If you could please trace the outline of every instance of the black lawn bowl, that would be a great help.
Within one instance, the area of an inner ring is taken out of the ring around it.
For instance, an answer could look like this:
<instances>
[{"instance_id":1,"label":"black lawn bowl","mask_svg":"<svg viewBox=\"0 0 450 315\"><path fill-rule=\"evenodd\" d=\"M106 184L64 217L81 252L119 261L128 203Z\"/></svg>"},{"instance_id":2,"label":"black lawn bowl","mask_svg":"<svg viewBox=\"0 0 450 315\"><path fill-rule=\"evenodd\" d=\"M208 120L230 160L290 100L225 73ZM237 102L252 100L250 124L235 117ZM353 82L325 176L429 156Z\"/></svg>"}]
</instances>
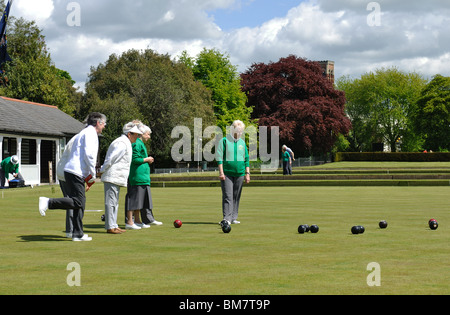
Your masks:
<instances>
[{"instance_id":1,"label":"black lawn bowl","mask_svg":"<svg viewBox=\"0 0 450 315\"><path fill-rule=\"evenodd\" d=\"M351 229L351 233L357 235L355 234L360 234L360 230L361 232L360 226L353 226Z\"/></svg>"},{"instance_id":2,"label":"black lawn bowl","mask_svg":"<svg viewBox=\"0 0 450 315\"><path fill-rule=\"evenodd\" d=\"M366 231L365 230L364 226L358 226L359 228L359 233L362 234Z\"/></svg>"},{"instance_id":3,"label":"black lawn bowl","mask_svg":"<svg viewBox=\"0 0 450 315\"><path fill-rule=\"evenodd\" d=\"M433 219L429 221L429 226L431 230L436 230L438 227L438 222L435 220Z\"/></svg>"},{"instance_id":4,"label":"black lawn bowl","mask_svg":"<svg viewBox=\"0 0 450 315\"><path fill-rule=\"evenodd\" d=\"M387 228L388 224L387 221L383 220L379 222L379 226L382 230L383 229Z\"/></svg>"},{"instance_id":5,"label":"black lawn bowl","mask_svg":"<svg viewBox=\"0 0 450 315\"><path fill-rule=\"evenodd\" d=\"M317 233L319 231L319 227L316 225L311 225L310 228L310 232L313 233Z\"/></svg>"},{"instance_id":6,"label":"black lawn bowl","mask_svg":"<svg viewBox=\"0 0 450 315\"><path fill-rule=\"evenodd\" d=\"M304 225L300 225L298 228L298 233L300 234L304 234L306 231L307 233L306 226Z\"/></svg>"},{"instance_id":7,"label":"black lawn bowl","mask_svg":"<svg viewBox=\"0 0 450 315\"><path fill-rule=\"evenodd\" d=\"M231 226L228 224L223 224L222 227L222 231L225 233L230 233L231 229Z\"/></svg>"}]
</instances>

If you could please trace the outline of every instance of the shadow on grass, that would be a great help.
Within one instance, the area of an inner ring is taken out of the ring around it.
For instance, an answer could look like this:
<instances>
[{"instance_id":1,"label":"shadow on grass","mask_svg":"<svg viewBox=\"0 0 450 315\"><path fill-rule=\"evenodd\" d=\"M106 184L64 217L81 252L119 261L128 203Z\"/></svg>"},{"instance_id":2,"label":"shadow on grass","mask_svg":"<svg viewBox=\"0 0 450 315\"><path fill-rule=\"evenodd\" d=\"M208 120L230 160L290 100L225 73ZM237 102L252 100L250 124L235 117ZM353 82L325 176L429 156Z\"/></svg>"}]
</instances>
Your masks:
<instances>
[{"instance_id":1,"label":"shadow on grass","mask_svg":"<svg viewBox=\"0 0 450 315\"><path fill-rule=\"evenodd\" d=\"M18 236L21 240L18 242L51 242L69 241L73 240L71 238L67 238L63 236L51 235L25 235L23 236Z\"/></svg>"},{"instance_id":2,"label":"shadow on grass","mask_svg":"<svg viewBox=\"0 0 450 315\"><path fill-rule=\"evenodd\" d=\"M23 235L18 237L20 240L17 242L55 242L68 241L72 241L72 238L68 238L64 236L58 235ZM85 235L86 234L104 233L104 224L87 224L83 226ZM63 234L66 231L62 231Z\"/></svg>"},{"instance_id":3,"label":"shadow on grass","mask_svg":"<svg viewBox=\"0 0 450 315\"><path fill-rule=\"evenodd\" d=\"M92 234L105 233L105 224L85 224L83 225L84 233L88 234Z\"/></svg>"}]
</instances>

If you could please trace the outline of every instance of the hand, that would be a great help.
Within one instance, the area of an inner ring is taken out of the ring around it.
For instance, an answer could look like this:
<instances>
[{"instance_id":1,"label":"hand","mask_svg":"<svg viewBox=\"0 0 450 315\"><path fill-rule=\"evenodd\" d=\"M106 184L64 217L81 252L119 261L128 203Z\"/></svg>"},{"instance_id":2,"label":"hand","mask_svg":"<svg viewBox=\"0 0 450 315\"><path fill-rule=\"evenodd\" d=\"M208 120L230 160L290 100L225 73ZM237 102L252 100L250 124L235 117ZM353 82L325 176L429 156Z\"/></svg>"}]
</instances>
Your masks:
<instances>
[{"instance_id":1,"label":"hand","mask_svg":"<svg viewBox=\"0 0 450 315\"><path fill-rule=\"evenodd\" d=\"M224 174L219 174L219 178L221 181L225 181L225 179L226 179Z\"/></svg>"},{"instance_id":2,"label":"hand","mask_svg":"<svg viewBox=\"0 0 450 315\"><path fill-rule=\"evenodd\" d=\"M95 182L95 177L94 177L91 175L90 175L85 179L86 185L86 190L85 190L86 192L90 190L90 189Z\"/></svg>"},{"instance_id":3,"label":"hand","mask_svg":"<svg viewBox=\"0 0 450 315\"><path fill-rule=\"evenodd\" d=\"M246 184L249 184L250 182L250 174L246 174L245 176L245 180Z\"/></svg>"},{"instance_id":4,"label":"hand","mask_svg":"<svg viewBox=\"0 0 450 315\"><path fill-rule=\"evenodd\" d=\"M155 163L154 162L154 158L152 157L148 157L144 159L144 163L145 162L149 164Z\"/></svg>"}]
</instances>

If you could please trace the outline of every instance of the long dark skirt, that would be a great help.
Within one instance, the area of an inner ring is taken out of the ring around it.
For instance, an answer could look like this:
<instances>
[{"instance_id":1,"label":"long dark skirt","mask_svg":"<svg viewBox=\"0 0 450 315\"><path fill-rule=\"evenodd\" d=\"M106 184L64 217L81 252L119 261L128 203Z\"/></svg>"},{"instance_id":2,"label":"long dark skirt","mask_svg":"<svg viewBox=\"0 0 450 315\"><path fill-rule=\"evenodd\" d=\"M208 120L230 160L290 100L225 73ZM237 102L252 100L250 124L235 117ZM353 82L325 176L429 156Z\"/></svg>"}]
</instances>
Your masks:
<instances>
[{"instance_id":1,"label":"long dark skirt","mask_svg":"<svg viewBox=\"0 0 450 315\"><path fill-rule=\"evenodd\" d=\"M149 185L142 185L144 186L138 185L140 186L128 186L128 191L126 196L125 207L125 216L127 211L131 211L140 210L141 217L142 223L148 224L155 221L152 211L153 207L151 189Z\"/></svg>"}]
</instances>

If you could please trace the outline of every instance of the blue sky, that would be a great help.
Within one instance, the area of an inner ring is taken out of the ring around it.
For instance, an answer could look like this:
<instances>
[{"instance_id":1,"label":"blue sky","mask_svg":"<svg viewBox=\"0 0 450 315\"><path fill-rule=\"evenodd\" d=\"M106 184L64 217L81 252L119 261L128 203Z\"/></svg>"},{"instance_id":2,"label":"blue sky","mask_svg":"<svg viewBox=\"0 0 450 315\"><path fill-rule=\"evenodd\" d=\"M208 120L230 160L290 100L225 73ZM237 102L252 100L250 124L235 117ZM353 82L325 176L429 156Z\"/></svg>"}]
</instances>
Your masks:
<instances>
[{"instance_id":1,"label":"blue sky","mask_svg":"<svg viewBox=\"0 0 450 315\"><path fill-rule=\"evenodd\" d=\"M246 27L257 27L274 18L285 17L290 9L299 5L303 1L299 0L243 0L241 4L227 9L218 9L208 13L214 17L214 22L224 31L229 31L235 29Z\"/></svg>"}]
</instances>

